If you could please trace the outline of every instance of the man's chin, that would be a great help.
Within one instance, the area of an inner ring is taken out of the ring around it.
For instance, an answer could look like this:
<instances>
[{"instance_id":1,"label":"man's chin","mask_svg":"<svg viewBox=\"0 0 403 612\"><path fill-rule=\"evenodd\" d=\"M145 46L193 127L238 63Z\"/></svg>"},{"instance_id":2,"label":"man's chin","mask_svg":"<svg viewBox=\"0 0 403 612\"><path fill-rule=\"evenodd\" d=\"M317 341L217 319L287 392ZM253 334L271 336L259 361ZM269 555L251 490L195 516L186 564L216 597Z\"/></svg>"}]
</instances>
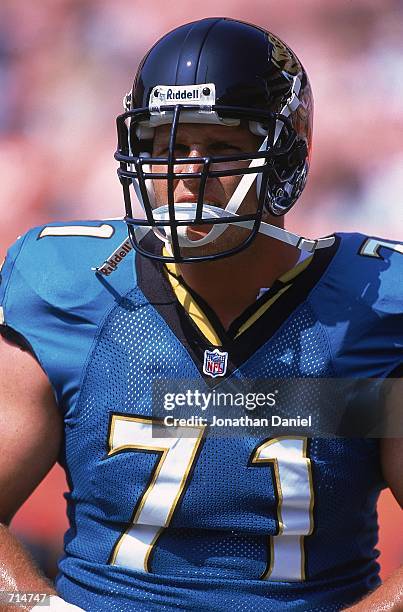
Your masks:
<instances>
[{"instance_id":1,"label":"man's chin","mask_svg":"<svg viewBox=\"0 0 403 612\"><path fill-rule=\"evenodd\" d=\"M186 257L195 257L216 256L239 247L248 238L250 231L245 229L227 228L221 236L212 241L202 245L196 245L193 247L181 247L182 255ZM195 241L204 238L215 225L205 225L188 227L187 234L189 240Z\"/></svg>"}]
</instances>

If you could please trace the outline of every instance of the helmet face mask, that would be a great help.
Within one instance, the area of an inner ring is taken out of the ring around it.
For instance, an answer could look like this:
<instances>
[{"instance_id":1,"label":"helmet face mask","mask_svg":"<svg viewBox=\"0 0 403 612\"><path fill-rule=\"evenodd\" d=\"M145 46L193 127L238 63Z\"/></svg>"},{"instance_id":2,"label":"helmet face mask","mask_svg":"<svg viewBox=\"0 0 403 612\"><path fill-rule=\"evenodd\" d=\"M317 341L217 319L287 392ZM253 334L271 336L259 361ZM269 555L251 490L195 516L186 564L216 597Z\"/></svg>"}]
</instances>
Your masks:
<instances>
[{"instance_id":1,"label":"helmet face mask","mask_svg":"<svg viewBox=\"0 0 403 612\"><path fill-rule=\"evenodd\" d=\"M123 187L129 236L135 249L144 255L165 261L188 262L204 261L232 255L248 247L265 224L261 219L266 212L279 216L288 211L299 196L305 184L309 163L312 111L312 101L308 80L300 63L288 48L272 35L254 26L227 19L207 19L178 28L163 38L153 47L140 66L132 91L125 99L126 112L117 118L118 148L115 157L120 163L118 174ZM233 127L246 126L262 145L251 151L230 151L218 155L214 153L191 158L181 155L177 148L178 131L182 123L203 129L203 125ZM206 194L212 181L229 181L228 177L237 177L234 181L237 185L227 201L211 202ZM177 182L188 180L199 187L189 202L175 201ZM153 152L154 131L162 125L167 125L168 142L162 156ZM226 65L235 48L243 54L243 66L240 74L228 75ZM165 253L157 254L147 247L144 238L151 231L166 244ZM206 74L206 66L211 66L211 53L215 58L212 81L200 81L198 73ZM165 64L179 66L174 76L161 73L161 57ZM244 199L253 191L255 195L253 210L245 210ZM134 189L144 214L135 213L132 195ZM245 50L238 50L243 38L251 53L245 65ZM191 67L196 55L199 59L197 68L186 72L185 67ZM156 198L155 191L166 193L166 201ZM282 70L278 58L284 62L293 73ZM231 233L239 237L230 241L223 239ZM190 159L193 166L197 171L189 172ZM197 229L202 238L195 238ZM184 37L190 48L183 44Z\"/></svg>"}]
</instances>

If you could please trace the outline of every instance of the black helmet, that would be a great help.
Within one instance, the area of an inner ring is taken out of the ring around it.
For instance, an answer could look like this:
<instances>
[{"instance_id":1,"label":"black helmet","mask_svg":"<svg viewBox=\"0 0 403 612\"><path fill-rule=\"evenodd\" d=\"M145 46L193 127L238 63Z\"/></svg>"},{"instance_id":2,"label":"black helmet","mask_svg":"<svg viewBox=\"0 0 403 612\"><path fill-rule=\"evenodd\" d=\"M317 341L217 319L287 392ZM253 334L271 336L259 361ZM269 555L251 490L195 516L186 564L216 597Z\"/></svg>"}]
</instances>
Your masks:
<instances>
[{"instance_id":1,"label":"black helmet","mask_svg":"<svg viewBox=\"0 0 403 612\"><path fill-rule=\"evenodd\" d=\"M259 231L304 249L313 251L318 242L306 240L262 221L262 214L282 215L292 207L304 188L308 172L312 130L313 101L307 74L292 50L273 34L257 26L227 18L208 18L179 27L164 36L154 45L141 62L131 92L124 97L125 113L117 117L118 147L115 157L120 163L118 174L123 187L129 233L134 248L145 255L169 261L201 261L234 254L248 246ZM235 126L242 123L260 138L261 146L254 151L232 155L208 156L193 160L200 164L200 171L191 175L199 180L198 202L175 203L174 181L190 175L177 172L178 166L189 163L189 158L175 156L175 144L178 126L181 122ZM229 202L221 208L204 202L204 190L209 179L231 175L243 175ZM195 256L188 254L191 249L213 241L230 226L243 228L247 236L239 244L227 250ZM170 134L165 157L151 157L155 127L170 123ZM257 187L258 203L254 214L236 214L255 178ZM167 244L169 256L151 252L142 241L150 229ZM167 180L167 203L157 205L153 199L153 183L157 180ZM188 227L205 224L211 229L202 240L191 241L186 234ZM145 214L140 218L134 218L131 195L133 185ZM238 170L227 171L225 165L236 160L244 162ZM158 172L158 166L166 166L165 172ZM245 159L251 162L245 169Z\"/></svg>"}]
</instances>

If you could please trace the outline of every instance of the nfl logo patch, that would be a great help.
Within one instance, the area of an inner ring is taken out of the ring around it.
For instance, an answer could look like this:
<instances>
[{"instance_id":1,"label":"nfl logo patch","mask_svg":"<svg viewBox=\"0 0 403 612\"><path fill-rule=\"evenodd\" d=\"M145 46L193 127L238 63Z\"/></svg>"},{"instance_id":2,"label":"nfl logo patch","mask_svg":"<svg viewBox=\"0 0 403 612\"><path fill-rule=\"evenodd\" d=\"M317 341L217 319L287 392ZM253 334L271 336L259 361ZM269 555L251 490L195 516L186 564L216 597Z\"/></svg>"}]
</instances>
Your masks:
<instances>
[{"instance_id":1,"label":"nfl logo patch","mask_svg":"<svg viewBox=\"0 0 403 612\"><path fill-rule=\"evenodd\" d=\"M206 375L213 377L224 376L226 372L227 368L228 352L222 352L217 349L212 350L214 351L205 350L204 354L204 358L203 371Z\"/></svg>"}]
</instances>

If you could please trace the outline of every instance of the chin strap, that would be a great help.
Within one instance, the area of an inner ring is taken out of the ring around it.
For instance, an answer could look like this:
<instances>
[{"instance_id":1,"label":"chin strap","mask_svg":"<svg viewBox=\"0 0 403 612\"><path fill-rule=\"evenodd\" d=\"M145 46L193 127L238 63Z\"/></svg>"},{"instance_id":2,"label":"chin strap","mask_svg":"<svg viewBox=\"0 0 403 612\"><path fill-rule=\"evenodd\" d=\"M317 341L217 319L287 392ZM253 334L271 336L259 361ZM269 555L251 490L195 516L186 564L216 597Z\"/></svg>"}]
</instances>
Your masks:
<instances>
[{"instance_id":1,"label":"chin strap","mask_svg":"<svg viewBox=\"0 0 403 612\"><path fill-rule=\"evenodd\" d=\"M307 238L265 222L261 222L258 232L309 253L313 253L317 250L330 247L335 243L335 237L331 236L315 239ZM121 262L132 249L129 238L126 238L101 265L92 268L93 271L107 276L117 269ZM135 231L135 238L138 243L152 230L165 245L170 256L172 256L169 238L161 233L158 228L143 226L136 226ZM193 221L196 213L196 203L177 203L174 211L184 220ZM204 205L203 210L203 219L215 219L230 216L236 219L238 215L210 205ZM162 206L153 213L157 220L168 220L168 206ZM254 220L234 223L230 227L241 227L247 229L253 229ZM199 240L191 241L192 246L199 246L207 236ZM216 226L227 228L231 223L224 223ZM188 226L182 226L185 230ZM158 210L158 215L155 214Z\"/></svg>"},{"instance_id":2,"label":"chin strap","mask_svg":"<svg viewBox=\"0 0 403 612\"><path fill-rule=\"evenodd\" d=\"M315 239L306 238L304 237L279 227L263 222L261 222L259 232L263 234L281 241L308 253L312 253L318 249L327 248L333 245L335 241L335 237L331 236Z\"/></svg>"},{"instance_id":3,"label":"chin strap","mask_svg":"<svg viewBox=\"0 0 403 612\"><path fill-rule=\"evenodd\" d=\"M312 253L317 249L330 247L334 244L335 240L334 236L315 239L306 238L284 229L265 222L261 221L258 232L307 252ZM229 211L228 208L224 209L208 204L203 205L203 220L233 217L234 221L240 216L235 213ZM179 220L186 220L193 223L195 220L196 211L197 207L196 203L177 203L175 206L175 217ZM216 238L211 236L215 227L203 238L197 240L183 239L183 232L178 233L178 239L180 246L198 247L209 243ZM247 229L252 229L255 223L252 219L248 221L238 221L235 223L227 223L217 224L214 226L220 228L219 236L229 227L239 227ZM155 210L153 214L156 221L169 221L169 210L167 204ZM155 228L148 228L152 229L159 239L163 241L168 248L170 243L169 235L163 235L162 232ZM136 232L141 229L144 233L144 228L137 227ZM186 230L187 226L181 226L181 229Z\"/></svg>"}]
</instances>

